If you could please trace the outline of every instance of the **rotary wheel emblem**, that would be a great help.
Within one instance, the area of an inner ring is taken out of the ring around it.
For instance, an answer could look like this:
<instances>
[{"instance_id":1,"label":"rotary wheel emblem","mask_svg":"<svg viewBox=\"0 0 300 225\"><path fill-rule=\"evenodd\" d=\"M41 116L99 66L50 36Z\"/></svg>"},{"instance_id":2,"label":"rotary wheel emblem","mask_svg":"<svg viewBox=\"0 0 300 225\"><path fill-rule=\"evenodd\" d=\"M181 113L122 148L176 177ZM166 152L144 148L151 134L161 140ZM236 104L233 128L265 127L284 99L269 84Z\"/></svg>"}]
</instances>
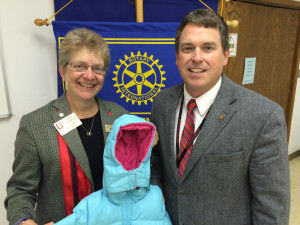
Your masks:
<instances>
[{"instance_id":1,"label":"rotary wheel emblem","mask_svg":"<svg viewBox=\"0 0 300 225\"><path fill-rule=\"evenodd\" d=\"M162 76L166 73L160 69L164 66L158 64L159 60L153 60L153 54L149 58L146 51L142 56L139 51L135 56L131 51L131 55L129 58L126 54L123 61L120 58L120 65L116 65L117 71L112 72L117 76L112 79L115 81L114 87L118 87L117 93L121 93L121 98L126 98L127 103L130 99L133 105L137 102L140 106L143 102L146 106L149 99L152 103L154 98L161 88L166 86L162 82L167 79Z\"/></svg>"}]
</instances>

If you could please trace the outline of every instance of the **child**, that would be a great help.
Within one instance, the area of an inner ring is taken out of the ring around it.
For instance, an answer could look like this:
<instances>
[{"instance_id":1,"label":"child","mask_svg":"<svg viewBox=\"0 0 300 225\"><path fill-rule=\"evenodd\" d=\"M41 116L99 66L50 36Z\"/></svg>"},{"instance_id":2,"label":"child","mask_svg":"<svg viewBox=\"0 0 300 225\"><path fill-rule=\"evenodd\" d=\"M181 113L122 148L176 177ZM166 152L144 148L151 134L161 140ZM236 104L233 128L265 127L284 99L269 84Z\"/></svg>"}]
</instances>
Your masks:
<instances>
[{"instance_id":1,"label":"child","mask_svg":"<svg viewBox=\"0 0 300 225\"><path fill-rule=\"evenodd\" d=\"M72 214L55 224L56 225L109 225L113 224L118 225L125 224L148 225L159 225L172 224L168 215L165 209L162 193L159 187L150 185L150 164L151 150L155 135L155 126L141 118L133 115L123 115L116 120L113 125L105 145L103 163L104 161L103 189L91 194L79 202L79 203L74 209Z\"/></svg>"}]
</instances>

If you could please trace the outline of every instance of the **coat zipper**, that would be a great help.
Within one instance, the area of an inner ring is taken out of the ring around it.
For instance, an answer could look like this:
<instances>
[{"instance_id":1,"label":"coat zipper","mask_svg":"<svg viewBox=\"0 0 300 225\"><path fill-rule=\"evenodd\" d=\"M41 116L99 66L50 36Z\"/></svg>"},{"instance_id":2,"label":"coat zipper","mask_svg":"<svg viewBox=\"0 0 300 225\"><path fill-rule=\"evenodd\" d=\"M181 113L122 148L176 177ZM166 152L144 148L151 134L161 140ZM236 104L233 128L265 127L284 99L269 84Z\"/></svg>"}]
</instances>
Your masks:
<instances>
[{"instance_id":1,"label":"coat zipper","mask_svg":"<svg viewBox=\"0 0 300 225\"><path fill-rule=\"evenodd\" d=\"M130 201L131 195L130 197L131 193L132 192L128 191L126 197L126 201L125 210L124 214L125 212L124 218L125 216L124 221L124 225L131 225L131 199Z\"/></svg>"}]
</instances>

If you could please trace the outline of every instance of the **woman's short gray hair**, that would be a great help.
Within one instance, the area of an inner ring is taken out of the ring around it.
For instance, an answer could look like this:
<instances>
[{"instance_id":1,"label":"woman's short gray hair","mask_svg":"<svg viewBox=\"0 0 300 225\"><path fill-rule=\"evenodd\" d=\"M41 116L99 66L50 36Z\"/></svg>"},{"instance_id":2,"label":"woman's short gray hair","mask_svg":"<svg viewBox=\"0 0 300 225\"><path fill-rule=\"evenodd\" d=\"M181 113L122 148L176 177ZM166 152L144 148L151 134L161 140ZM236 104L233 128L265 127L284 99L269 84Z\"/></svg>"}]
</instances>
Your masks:
<instances>
[{"instance_id":1,"label":"woman's short gray hair","mask_svg":"<svg viewBox=\"0 0 300 225\"><path fill-rule=\"evenodd\" d=\"M89 50L102 57L104 61L104 67L108 69L111 60L110 55L109 47L105 41L100 35L93 31L89 29L85 28L76 28L76 29L69 31L62 42L58 52L58 64L65 72L66 66L73 54L84 48L86 48Z\"/></svg>"}]
</instances>

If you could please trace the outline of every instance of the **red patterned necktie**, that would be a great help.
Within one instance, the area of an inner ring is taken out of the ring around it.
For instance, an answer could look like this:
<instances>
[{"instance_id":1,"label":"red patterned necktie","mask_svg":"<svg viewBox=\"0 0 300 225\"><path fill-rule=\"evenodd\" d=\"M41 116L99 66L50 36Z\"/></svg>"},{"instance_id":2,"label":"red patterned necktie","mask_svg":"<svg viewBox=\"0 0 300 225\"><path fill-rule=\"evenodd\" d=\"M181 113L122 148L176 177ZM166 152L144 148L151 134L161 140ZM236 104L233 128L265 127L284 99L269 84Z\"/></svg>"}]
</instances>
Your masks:
<instances>
[{"instance_id":1,"label":"red patterned necktie","mask_svg":"<svg viewBox=\"0 0 300 225\"><path fill-rule=\"evenodd\" d=\"M191 99L188 103L187 107L188 109L184 128L182 133L180 143L179 154L180 156L183 150L184 152L184 150L192 138L194 133L194 113L193 111L197 106L195 99ZM183 174L193 146L193 143L191 143L189 147L181 161L178 169L179 177L181 178Z\"/></svg>"}]
</instances>

